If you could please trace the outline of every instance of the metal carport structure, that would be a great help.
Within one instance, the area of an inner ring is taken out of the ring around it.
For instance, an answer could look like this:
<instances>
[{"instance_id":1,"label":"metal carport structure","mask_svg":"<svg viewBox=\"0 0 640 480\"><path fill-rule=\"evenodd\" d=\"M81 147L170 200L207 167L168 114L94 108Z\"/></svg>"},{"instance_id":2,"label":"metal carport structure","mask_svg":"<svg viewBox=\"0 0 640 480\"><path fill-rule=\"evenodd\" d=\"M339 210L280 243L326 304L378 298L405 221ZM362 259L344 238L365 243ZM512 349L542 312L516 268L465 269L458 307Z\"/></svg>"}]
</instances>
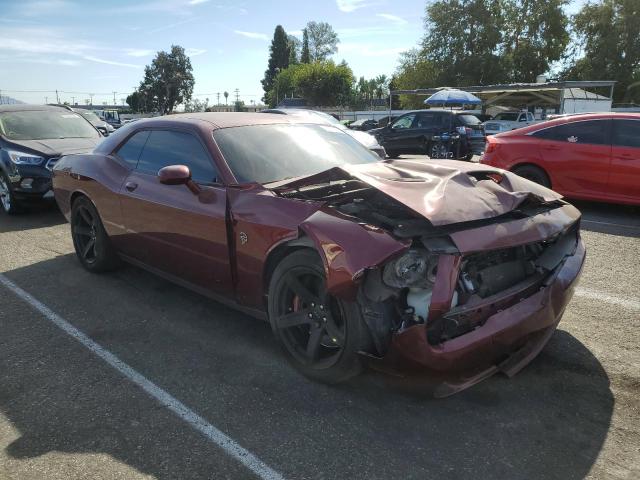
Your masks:
<instances>
[{"instance_id":1,"label":"metal carport structure","mask_svg":"<svg viewBox=\"0 0 640 480\"><path fill-rule=\"evenodd\" d=\"M553 81L537 83L516 83L481 86L455 87L465 91L472 93L483 100L482 109L484 113L489 106L498 105L515 108L525 108L531 106L557 107L559 114L563 112L566 100L578 101L583 100L612 102L615 81L607 80L599 81ZM437 87L425 89L403 90L394 90L389 92L389 106L391 110L393 95L408 95L429 96L441 90L454 87Z\"/></svg>"}]
</instances>

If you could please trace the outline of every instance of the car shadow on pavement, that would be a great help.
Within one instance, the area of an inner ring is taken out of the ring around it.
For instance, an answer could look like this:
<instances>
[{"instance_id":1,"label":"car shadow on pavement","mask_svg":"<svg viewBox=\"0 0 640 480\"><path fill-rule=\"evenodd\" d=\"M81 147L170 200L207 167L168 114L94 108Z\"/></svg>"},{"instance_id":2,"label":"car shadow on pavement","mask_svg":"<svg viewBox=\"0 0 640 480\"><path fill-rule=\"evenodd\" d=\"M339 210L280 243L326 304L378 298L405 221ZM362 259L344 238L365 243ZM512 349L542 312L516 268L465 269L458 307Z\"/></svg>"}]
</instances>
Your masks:
<instances>
[{"instance_id":1,"label":"car shadow on pavement","mask_svg":"<svg viewBox=\"0 0 640 480\"><path fill-rule=\"evenodd\" d=\"M16 231L21 231L48 227L58 225L66 222L66 220L56 205L50 202L34 205L20 213L15 215L7 215L0 211L0 234Z\"/></svg>"},{"instance_id":2,"label":"car shadow on pavement","mask_svg":"<svg viewBox=\"0 0 640 480\"><path fill-rule=\"evenodd\" d=\"M289 478L331 479L524 478L584 479L598 457L610 425L614 402L606 372L593 354L571 334L559 329L538 358L513 379L496 376L450 398L434 400L417 384L401 384L373 371L340 386L327 386L307 380L288 365L275 345L269 326L130 266L109 275L93 275L83 271L71 254L6 273L8 277L111 352ZM247 478L248 472L135 386L0 286L4 307L0 313L0 419L4 415L20 435L5 448L11 460L33 459L51 452L106 454L141 473L160 478ZM101 474L113 477L113 470Z\"/></svg>"},{"instance_id":3,"label":"car shadow on pavement","mask_svg":"<svg viewBox=\"0 0 640 480\"><path fill-rule=\"evenodd\" d=\"M640 206L611 204L596 202L578 201L568 200L582 212L581 229L598 233L635 238L640 238Z\"/></svg>"}]
</instances>

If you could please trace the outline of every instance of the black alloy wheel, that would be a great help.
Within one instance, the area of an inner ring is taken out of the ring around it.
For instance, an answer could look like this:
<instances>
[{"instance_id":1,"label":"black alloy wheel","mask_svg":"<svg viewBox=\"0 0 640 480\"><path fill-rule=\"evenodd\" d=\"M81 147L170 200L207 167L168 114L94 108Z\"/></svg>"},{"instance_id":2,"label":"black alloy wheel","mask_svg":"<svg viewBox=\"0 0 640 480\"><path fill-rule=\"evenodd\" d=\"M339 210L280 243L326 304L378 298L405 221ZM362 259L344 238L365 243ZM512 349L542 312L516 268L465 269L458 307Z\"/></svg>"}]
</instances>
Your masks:
<instances>
[{"instance_id":1,"label":"black alloy wheel","mask_svg":"<svg viewBox=\"0 0 640 480\"><path fill-rule=\"evenodd\" d=\"M362 349L362 322L359 311L359 307L355 304L337 299L326 292L324 269L316 252L304 249L296 251L284 259L274 272L269 290L269 316L273 331L287 357L295 367L311 378L330 383L342 381L357 374L361 368L357 352Z\"/></svg>"},{"instance_id":2,"label":"black alloy wheel","mask_svg":"<svg viewBox=\"0 0 640 480\"><path fill-rule=\"evenodd\" d=\"M551 183L546 173L540 168L536 166L532 165L522 165L524 166L517 167L513 169L513 173L514 173L526 179L541 185L547 188L551 188Z\"/></svg>"},{"instance_id":3,"label":"black alloy wheel","mask_svg":"<svg viewBox=\"0 0 640 480\"><path fill-rule=\"evenodd\" d=\"M91 202L85 197L80 197L73 203L71 217L71 223L72 237L76 253L83 266L88 270L94 272L99 272L112 270L118 266L118 258L111 244L108 236L103 226L97 211Z\"/></svg>"}]
</instances>

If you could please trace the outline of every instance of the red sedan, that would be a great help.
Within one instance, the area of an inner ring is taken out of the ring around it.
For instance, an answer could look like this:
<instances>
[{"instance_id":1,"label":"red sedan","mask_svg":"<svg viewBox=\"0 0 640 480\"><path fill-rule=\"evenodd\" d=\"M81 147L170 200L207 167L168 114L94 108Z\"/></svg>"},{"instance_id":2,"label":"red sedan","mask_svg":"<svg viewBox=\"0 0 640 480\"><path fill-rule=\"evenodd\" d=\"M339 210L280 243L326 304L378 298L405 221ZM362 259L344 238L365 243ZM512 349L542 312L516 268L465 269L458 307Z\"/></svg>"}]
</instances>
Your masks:
<instances>
[{"instance_id":1,"label":"red sedan","mask_svg":"<svg viewBox=\"0 0 640 480\"><path fill-rule=\"evenodd\" d=\"M480 163L508 170L552 189L570 198L640 205L640 114L604 113L600 114L584 114L561 118L488 137L484 155Z\"/></svg>"},{"instance_id":2,"label":"red sedan","mask_svg":"<svg viewBox=\"0 0 640 480\"><path fill-rule=\"evenodd\" d=\"M79 261L91 273L114 269L122 260L138 265L177 283L270 322L276 338L292 365L312 378L333 383L357 374L365 360L382 368L416 367L446 379L437 393L447 395L499 371L513 375L536 356L555 329L571 296L586 255L579 233L580 213L554 192L508 172L464 162L440 162L400 160L385 162L340 129L324 124L303 123L282 114L181 114L140 121L124 126L102 142L92 154L62 157L54 169L53 183L56 201L71 224L71 233Z\"/></svg>"}]
</instances>

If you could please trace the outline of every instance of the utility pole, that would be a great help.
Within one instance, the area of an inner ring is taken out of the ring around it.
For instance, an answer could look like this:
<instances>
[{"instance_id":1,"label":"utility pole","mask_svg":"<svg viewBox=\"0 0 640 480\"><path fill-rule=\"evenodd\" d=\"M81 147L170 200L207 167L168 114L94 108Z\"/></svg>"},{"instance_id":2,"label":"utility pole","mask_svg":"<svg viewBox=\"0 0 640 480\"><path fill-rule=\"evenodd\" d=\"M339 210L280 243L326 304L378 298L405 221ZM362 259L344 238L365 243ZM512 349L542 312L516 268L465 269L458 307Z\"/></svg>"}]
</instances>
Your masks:
<instances>
[{"instance_id":1,"label":"utility pole","mask_svg":"<svg viewBox=\"0 0 640 480\"><path fill-rule=\"evenodd\" d=\"M116 93L118 92L114 91L112 92L113 94L113 104L115 107L116 103Z\"/></svg>"},{"instance_id":2,"label":"utility pole","mask_svg":"<svg viewBox=\"0 0 640 480\"><path fill-rule=\"evenodd\" d=\"M216 93L217 97L217 104L219 107L220 103L220 94L222 93L218 92Z\"/></svg>"},{"instance_id":3,"label":"utility pole","mask_svg":"<svg viewBox=\"0 0 640 480\"><path fill-rule=\"evenodd\" d=\"M234 90L236 98L236 103L240 102L239 101L239 89L237 88Z\"/></svg>"},{"instance_id":4,"label":"utility pole","mask_svg":"<svg viewBox=\"0 0 640 480\"><path fill-rule=\"evenodd\" d=\"M45 105L48 104L48 98L49 97L45 96Z\"/></svg>"},{"instance_id":5,"label":"utility pole","mask_svg":"<svg viewBox=\"0 0 640 480\"><path fill-rule=\"evenodd\" d=\"M72 96L72 105L75 105L75 96Z\"/></svg>"},{"instance_id":6,"label":"utility pole","mask_svg":"<svg viewBox=\"0 0 640 480\"><path fill-rule=\"evenodd\" d=\"M90 98L90 104L92 107L93 103L93 98L94 94L92 93L89 94Z\"/></svg>"},{"instance_id":7,"label":"utility pole","mask_svg":"<svg viewBox=\"0 0 640 480\"><path fill-rule=\"evenodd\" d=\"M60 104L59 95L58 96L58 91L56 88L56 103L59 104Z\"/></svg>"}]
</instances>

